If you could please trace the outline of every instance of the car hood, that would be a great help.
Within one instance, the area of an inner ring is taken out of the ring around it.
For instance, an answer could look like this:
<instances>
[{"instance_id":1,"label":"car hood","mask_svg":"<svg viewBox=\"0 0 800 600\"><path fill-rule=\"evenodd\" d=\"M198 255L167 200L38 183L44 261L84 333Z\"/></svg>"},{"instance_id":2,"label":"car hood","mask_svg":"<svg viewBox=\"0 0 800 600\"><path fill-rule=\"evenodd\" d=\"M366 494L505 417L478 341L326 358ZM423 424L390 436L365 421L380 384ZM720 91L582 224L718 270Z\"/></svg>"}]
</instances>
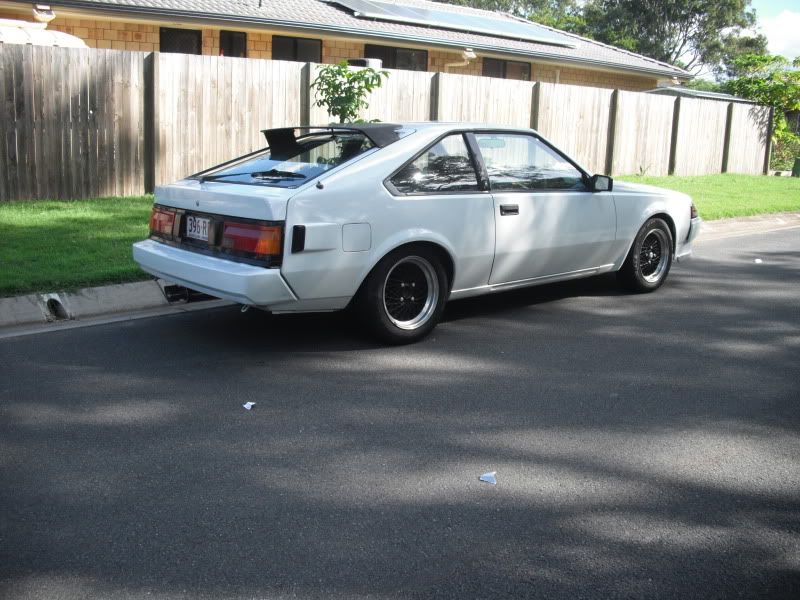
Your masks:
<instances>
[{"instance_id":1,"label":"car hood","mask_svg":"<svg viewBox=\"0 0 800 600\"><path fill-rule=\"evenodd\" d=\"M287 201L300 190L297 189L224 183L220 182L202 182L188 178L172 184L156 187L155 192L155 203L198 212L269 221L283 221L286 217Z\"/></svg>"},{"instance_id":2,"label":"car hood","mask_svg":"<svg viewBox=\"0 0 800 600\"><path fill-rule=\"evenodd\" d=\"M614 180L613 185L613 192L620 192L645 193L651 194L668 195L672 193L670 190L654 186L636 183Z\"/></svg>"}]
</instances>

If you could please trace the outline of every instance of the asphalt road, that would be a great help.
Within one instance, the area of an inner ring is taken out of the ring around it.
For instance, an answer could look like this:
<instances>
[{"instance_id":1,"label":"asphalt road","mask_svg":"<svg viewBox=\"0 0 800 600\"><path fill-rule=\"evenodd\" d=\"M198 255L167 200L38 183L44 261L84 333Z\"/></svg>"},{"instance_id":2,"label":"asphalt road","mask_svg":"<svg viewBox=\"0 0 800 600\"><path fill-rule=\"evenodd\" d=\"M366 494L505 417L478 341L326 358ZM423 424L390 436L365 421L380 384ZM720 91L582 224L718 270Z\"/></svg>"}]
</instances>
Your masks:
<instances>
[{"instance_id":1,"label":"asphalt road","mask_svg":"<svg viewBox=\"0 0 800 600\"><path fill-rule=\"evenodd\" d=\"M622 295L608 277L453 303L433 337L412 347L384 348L365 340L339 315L273 318L226 308L0 340L0 597L7 598L708 598L800 598L800 229L702 242L693 260L676 265L664 289L649 295ZM497 486L478 481L486 471L497 471Z\"/></svg>"}]
</instances>

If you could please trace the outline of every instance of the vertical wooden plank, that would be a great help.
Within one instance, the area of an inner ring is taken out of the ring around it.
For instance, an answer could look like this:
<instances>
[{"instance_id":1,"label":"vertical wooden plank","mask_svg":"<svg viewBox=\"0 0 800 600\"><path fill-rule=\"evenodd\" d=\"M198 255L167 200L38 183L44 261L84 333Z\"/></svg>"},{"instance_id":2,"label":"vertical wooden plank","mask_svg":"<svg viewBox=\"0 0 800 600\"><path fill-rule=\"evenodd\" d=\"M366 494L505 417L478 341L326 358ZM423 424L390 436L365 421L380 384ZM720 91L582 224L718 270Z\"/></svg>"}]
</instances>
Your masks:
<instances>
[{"instance_id":1,"label":"vertical wooden plank","mask_svg":"<svg viewBox=\"0 0 800 600\"><path fill-rule=\"evenodd\" d=\"M4 44L0 46L0 108L3 112L4 118L0 119L0 174L0 202L11 200L13 199L12 190L12 183L9 176L10 161L7 142L9 133L13 123L13 116L8 110L8 102L7 95L6 78L11 58L11 54L5 51L9 44Z\"/></svg>"},{"instance_id":2,"label":"vertical wooden plank","mask_svg":"<svg viewBox=\"0 0 800 600\"><path fill-rule=\"evenodd\" d=\"M15 64L15 95L17 127L17 147L19 162L18 178L20 189L20 198L25 199L30 199L34 197L32 173L34 169L33 136L32 126L33 122L32 107L32 46L25 46L22 50L23 58L21 63Z\"/></svg>"},{"instance_id":3,"label":"vertical wooden plank","mask_svg":"<svg viewBox=\"0 0 800 600\"><path fill-rule=\"evenodd\" d=\"M97 153L97 134L96 117L97 103L95 82L98 75L97 65L100 54L94 51L87 54L87 69L85 83L84 99L86 103L85 113L86 129L86 146L85 151L87 159L85 167L88 173L86 180L86 193L88 197L98 197L98 192Z\"/></svg>"},{"instance_id":4,"label":"vertical wooden plank","mask_svg":"<svg viewBox=\"0 0 800 600\"><path fill-rule=\"evenodd\" d=\"M81 184L81 198L88 198L92 197L91 191L94 174L90 160L90 110L89 106L90 92L90 77L92 50L81 50L79 53L81 70L80 71L80 107L79 120L80 142L80 166L82 171Z\"/></svg>"},{"instance_id":5,"label":"vertical wooden plank","mask_svg":"<svg viewBox=\"0 0 800 600\"><path fill-rule=\"evenodd\" d=\"M112 65L109 60L110 56L109 50L99 50L95 52L96 60L95 66L98 74L95 80L95 96L97 100L95 114L95 121L97 125L97 196L107 196L113 193L113 182L110 176L110 163L114 159L110 154L113 150L113 146L110 142L109 113L108 107L111 101L113 80Z\"/></svg>"},{"instance_id":6,"label":"vertical wooden plank","mask_svg":"<svg viewBox=\"0 0 800 600\"><path fill-rule=\"evenodd\" d=\"M54 61L58 70L56 81L56 95L57 99L56 110L56 116L57 122L56 127L58 148L56 153L59 159L57 199L62 199L68 197L71 177L71 170L69 158L69 64L70 52L66 50L56 54Z\"/></svg>"},{"instance_id":7,"label":"vertical wooden plank","mask_svg":"<svg viewBox=\"0 0 800 600\"><path fill-rule=\"evenodd\" d=\"M171 102L175 80L179 74L173 69L173 62L169 61L170 55L160 53L159 57L160 61L159 67L160 71L159 79L160 85L160 131L159 135L160 143L160 177L159 184L168 183L172 170L171 164L174 159L174 150L170 145L172 137L172 127L175 116L171 109Z\"/></svg>"},{"instance_id":8,"label":"vertical wooden plank","mask_svg":"<svg viewBox=\"0 0 800 600\"><path fill-rule=\"evenodd\" d=\"M46 179L45 174L47 162L45 154L45 139L43 129L43 85L42 78L43 72L42 67L46 62L47 58L44 53L48 50L42 47L32 46L30 59L31 67L31 104L32 136L31 140L33 156L32 185L32 191L35 199L42 199L47 197Z\"/></svg>"},{"instance_id":9,"label":"vertical wooden plank","mask_svg":"<svg viewBox=\"0 0 800 600\"><path fill-rule=\"evenodd\" d=\"M54 199L60 196L60 179L61 175L59 162L60 156L60 133L56 123L57 107L61 97L59 81L61 74L59 70L59 55L64 53L62 49L51 49L47 56L47 63L39 66L45 71L46 83L44 98L44 120L43 124L45 133L47 161L45 176L47 180L47 196Z\"/></svg>"},{"instance_id":10,"label":"vertical wooden plank","mask_svg":"<svg viewBox=\"0 0 800 600\"><path fill-rule=\"evenodd\" d=\"M123 196L128 195L128 176L130 169L130 103L129 84L126 67L128 51L118 51L116 61L115 76L116 80L115 93L116 112L119 117L116 121L119 136L115 138L119 160L118 176L117 183L118 195Z\"/></svg>"},{"instance_id":11,"label":"vertical wooden plank","mask_svg":"<svg viewBox=\"0 0 800 600\"><path fill-rule=\"evenodd\" d=\"M163 73L164 67L161 53L154 53L153 71L154 91L153 117L154 127L154 187L160 185L164 182L165 145L164 120L164 106L163 106L165 90Z\"/></svg>"},{"instance_id":12,"label":"vertical wooden plank","mask_svg":"<svg viewBox=\"0 0 800 600\"><path fill-rule=\"evenodd\" d=\"M136 89L133 81L134 75L133 68L136 52L125 51L122 56L122 92L123 96L122 113L122 142L125 149L125 168L122 181L123 195L128 196L133 195L136 164L136 149L139 136L139 115L138 104L135 99Z\"/></svg>"},{"instance_id":13,"label":"vertical wooden plank","mask_svg":"<svg viewBox=\"0 0 800 600\"><path fill-rule=\"evenodd\" d=\"M221 65L223 74L223 84L222 88L223 92L224 102L223 106L224 110L223 117L223 134L221 139L225 141L223 145L226 155L235 156L235 148L232 142L233 95L232 88L233 78L231 69L224 64L224 59L218 59Z\"/></svg>"},{"instance_id":14,"label":"vertical wooden plank","mask_svg":"<svg viewBox=\"0 0 800 600\"><path fill-rule=\"evenodd\" d=\"M69 199L79 198L82 194L81 188L83 183L82 174L82 167L80 163L80 144L81 140L80 123L80 84L81 56L79 51L70 51L69 69L68 74L69 78L70 116L69 120L70 132L69 158L71 169L71 185L68 196Z\"/></svg>"},{"instance_id":15,"label":"vertical wooden plank","mask_svg":"<svg viewBox=\"0 0 800 600\"><path fill-rule=\"evenodd\" d=\"M187 95L186 102L186 118L185 161L181 173L177 176L181 178L201 170L199 165L203 163L203 149L199 147L201 123L198 108L198 96L202 97L201 91L202 83L202 57L198 56L189 56L190 66L186 69L187 81L185 91Z\"/></svg>"}]
</instances>

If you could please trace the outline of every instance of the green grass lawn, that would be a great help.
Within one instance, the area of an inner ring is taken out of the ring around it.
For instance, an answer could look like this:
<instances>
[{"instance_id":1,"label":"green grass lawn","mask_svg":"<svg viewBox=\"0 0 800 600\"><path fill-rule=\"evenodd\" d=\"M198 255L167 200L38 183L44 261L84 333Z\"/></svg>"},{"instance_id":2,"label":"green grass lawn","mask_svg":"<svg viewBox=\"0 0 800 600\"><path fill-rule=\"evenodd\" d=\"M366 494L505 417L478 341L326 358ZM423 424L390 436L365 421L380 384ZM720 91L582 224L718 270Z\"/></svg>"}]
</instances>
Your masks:
<instances>
[{"instance_id":1,"label":"green grass lawn","mask_svg":"<svg viewBox=\"0 0 800 600\"><path fill-rule=\"evenodd\" d=\"M147 238L149 216L153 200L151 196L70 201L39 201L0 203L0 297L38 291L42 292L68 290L87 286L140 280L148 278L131 259L131 243Z\"/></svg>"},{"instance_id":2,"label":"green grass lawn","mask_svg":"<svg viewBox=\"0 0 800 600\"><path fill-rule=\"evenodd\" d=\"M800 211L800 178L724 174L718 175L687 177L669 177L631 176L614 178L621 180L658 186L686 193L692 197L702 218L706 220L771 213Z\"/></svg>"},{"instance_id":3,"label":"green grass lawn","mask_svg":"<svg viewBox=\"0 0 800 600\"><path fill-rule=\"evenodd\" d=\"M131 244L147 236L152 197L108 198L74 201L43 201L0 203L0 297L24 293L69 290L88 286L139 280L148 278L131 259ZM781 177L725 175L697 177L622 177L618 179L655 185L685 192L693 197L701 215L705 220L788 211L800 211L800 179Z\"/></svg>"}]
</instances>

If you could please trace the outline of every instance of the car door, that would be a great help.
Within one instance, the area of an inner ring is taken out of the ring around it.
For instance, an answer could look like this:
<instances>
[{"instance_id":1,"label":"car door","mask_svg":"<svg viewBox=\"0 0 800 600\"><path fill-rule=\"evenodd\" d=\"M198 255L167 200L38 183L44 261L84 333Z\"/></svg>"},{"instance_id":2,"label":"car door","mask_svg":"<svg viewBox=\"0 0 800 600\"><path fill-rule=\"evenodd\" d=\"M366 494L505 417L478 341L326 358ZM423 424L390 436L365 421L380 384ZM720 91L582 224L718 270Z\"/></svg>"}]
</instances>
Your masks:
<instances>
[{"instance_id":1,"label":"car door","mask_svg":"<svg viewBox=\"0 0 800 600\"><path fill-rule=\"evenodd\" d=\"M616 217L613 196L608 192L592 192L588 190L584 173L562 154L533 134L502 132L476 132L473 139L485 166L494 203L496 232L495 255L489 283L494 285L571 273L607 265L612 259L616 229Z\"/></svg>"}]
</instances>

